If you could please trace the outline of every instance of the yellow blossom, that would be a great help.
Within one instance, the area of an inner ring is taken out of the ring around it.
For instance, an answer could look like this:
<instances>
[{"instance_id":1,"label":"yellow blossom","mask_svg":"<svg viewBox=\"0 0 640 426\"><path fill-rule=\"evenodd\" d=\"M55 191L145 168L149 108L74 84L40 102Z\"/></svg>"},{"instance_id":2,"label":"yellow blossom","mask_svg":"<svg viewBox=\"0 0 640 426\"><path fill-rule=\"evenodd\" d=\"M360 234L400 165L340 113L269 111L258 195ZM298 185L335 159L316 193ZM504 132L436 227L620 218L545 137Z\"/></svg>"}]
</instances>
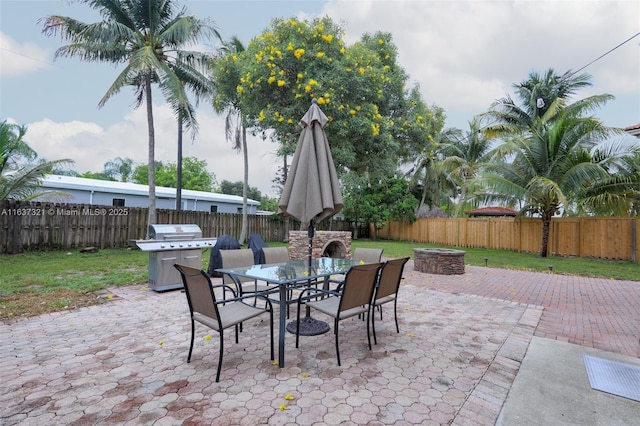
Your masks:
<instances>
[{"instance_id":1,"label":"yellow blossom","mask_svg":"<svg viewBox=\"0 0 640 426\"><path fill-rule=\"evenodd\" d=\"M365 70L363 67L360 67L358 71L360 75L364 74Z\"/></svg>"},{"instance_id":2,"label":"yellow blossom","mask_svg":"<svg viewBox=\"0 0 640 426\"><path fill-rule=\"evenodd\" d=\"M318 52L317 55L318 58L320 58L324 57L325 53L323 52Z\"/></svg>"},{"instance_id":3,"label":"yellow blossom","mask_svg":"<svg viewBox=\"0 0 640 426\"><path fill-rule=\"evenodd\" d=\"M293 124L293 119L289 118L287 121L288 124Z\"/></svg>"},{"instance_id":4,"label":"yellow blossom","mask_svg":"<svg viewBox=\"0 0 640 426\"><path fill-rule=\"evenodd\" d=\"M379 39L378 42L379 46L380 45L384 44L384 40L383 39Z\"/></svg>"},{"instance_id":5,"label":"yellow blossom","mask_svg":"<svg viewBox=\"0 0 640 426\"><path fill-rule=\"evenodd\" d=\"M306 373L302 373L301 376L302 379L304 379L308 378L308 375Z\"/></svg>"},{"instance_id":6,"label":"yellow blossom","mask_svg":"<svg viewBox=\"0 0 640 426\"><path fill-rule=\"evenodd\" d=\"M284 397L285 400L292 400L294 399L293 395L289 394L286 394Z\"/></svg>"},{"instance_id":7,"label":"yellow blossom","mask_svg":"<svg viewBox=\"0 0 640 426\"><path fill-rule=\"evenodd\" d=\"M211 340L211 335L206 335L204 338L204 340L208 341Z\"/></svg>"},{"instance_id":8,"label":"yellow blossom","mask_svg":"<svg viewBox=\"0 0 640 426\"><path fill-rule=\"evenodd\" d=\"M305 51L304 49L298 48L300 49L296 49L294 53L294 56L299 59L301 57L304 55Z\"/></svg>"},{"instance_id":9,"label":"yellow blossom","mask_svg":"<svg viewBox=\"0 0 640 426\"><path fill-rule=\"evenodd\" d=\"M324 98L321 97L317 99L318 104L323 105L321 104L325 104L325 102Z\"/></svg>"},{"instance_id":10,"label":"yellow blossom","mask_svg":"<svg viewBox=\"0 0 640 426\"><path fill-rule=\"evenodd\" d=\"M303 74L302 73L298 73L297 75L297 79L301 79L303 78Z\"/></svg>"},{"instance_id":11,"label":"yellow blossom","mask_svg":"<svg viewBox=\"0 0 640 426\"><path fill-rule=\"evenodd\" d=\"M339 52L341 53L339 54L344 54L346 50L344 49L346 48L342 47Z\"/></svg>"},{"instance_id":12,"label":"yellow blossom","mask_svg":"<svg viewBox=\"0 0 640 426\"><path fill-rule=\"evenodd\" d=\"M284 403L279 406L280 411L284 411L289 409L287 407Z\"/></svg>"},{"instance_id":13,"label":"yellow blossom","mask_svg":"<svg viewBox=\"0 0 640 426\"><path fill-rule=\"evenodd\" d=\"M282 116L280 116L278 120L278 122L280 122L284 121L284 117Z\"/></svg>"},{"instance_id":14,"label":"yellow blossom","mask_svg":"<svg viewBox=\"0 0 640 426\"><path fill-rule=\"evenodd\" d=\"M265 120L265 115L264 110L261 110L259 114L258 120L261 122Z\"/></svg>"},{"instance_id":15,"label":"yellow blossom","mask_svg":"<svg viewBox=\"0 0 640 426\"><path fill-rule=\"evenodd\" d=\"M164 342L160 340L158 343L159 345L163 345Z\"/></svg>"},{"instance_id":16,"label":"yellow blossom","mask_svg":"<svg viewBox=\"0 0 640 426\"><path fill-rule=\"evenodd\" d=\"M305 88L305 92L309 93L312 89L313 88L309 85L306 85Z\"/></svg>"},{"instance_id":17,"label":"yellow blossom","mask_svg":"<svg viewBox=\"0 0 640 426\"><path fill-rule=\"evenodd\" d=\"M356 114L356 111L352 109L348 112L352 115L352 116Z\"/></svg>"},{"instance_id":18,"label":"yellow blossom","mask_svg":"<svg viewBox=\"0 0 640 426\"><path fill-rule=\"evenodd\" d=\"M279 88L280 87L281 87L285 85L287 83L283 80L278 80L277 84Z\"/></svg>"},{"instance_id":19,"label":"yellow blossom","mask_svg":"<svg viewBox=\"0 0 640 426\"><path fill-rule=\"evenodd\" d=\"M290 51L294 50L294 46L293 46L292 42L289 42L287 46L286 50Z\"/></svg>"},{"instance_id":20,"label":"yellow blossom","mask_svg":"<svg viewBox=\"0 0 640 426\"><path fill-rule=\"evenodd\" d=\"M269 77L267 81L268 81L269 84L271 84L275 82L276 78L274 76L270 76L272 77Z\"/></svg>"},{"instance_id":21,"label":"yellow blossom","mask_svg":"<svg viewBox=\"0 0 640 426\"><path fill-rule=\"evenodd\" d=\"M242 92L243 94L244 88L240 85L238 85L236 88L237 92L241 94Z\"/></svg>"},{"instance_id":22,"label":"yellow blossom","mask_svg":"<svg viewBox=\"0 0 640 426\"><path fill-rule=\"evenodd\" d=\"M323 34L322 39L328 43L331 43L333 39L333 35L329 34L330 35L324 35Z\"/></svg>"},{"instance_id":23,"label":"yellow blossom","mask_svg":"<svg viewBox=\"0 0 640 426\"><path fill-rule=\"evenodd\" d=\"M232 59L234 62L238 60L238 59L237 55L232 55Z\"/></svg>"},{"instance_id":24,"label":"yellow blossom","mask_svg":"<svg viewBox=\"0 0 640 426\"><path fill-rule=\"evenodd\" d=\"M279 365L279 361L277 360L275 360L271 363L275 366L278 366Z\"/></svg>"}]
</instances>

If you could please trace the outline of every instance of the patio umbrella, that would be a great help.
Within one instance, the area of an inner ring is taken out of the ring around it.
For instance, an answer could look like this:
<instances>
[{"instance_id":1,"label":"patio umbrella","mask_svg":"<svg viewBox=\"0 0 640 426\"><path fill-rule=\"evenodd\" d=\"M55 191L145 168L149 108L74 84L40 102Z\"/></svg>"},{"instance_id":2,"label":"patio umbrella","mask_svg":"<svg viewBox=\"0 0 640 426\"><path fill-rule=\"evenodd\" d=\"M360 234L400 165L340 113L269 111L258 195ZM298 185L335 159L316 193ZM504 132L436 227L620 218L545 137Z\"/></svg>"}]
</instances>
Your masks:
<instances>
[{"instance_id":1,"label":"patio umbrella","mask_svg":"<svg viewBox=\"0 0 640 426\"><path fill-rule=\"evenodd\" d=\"M302 227L307 227L309 240L308 267L311 271L313 237L315 232L315 224L334 215L342 209L343 202L336 171L324 128L328 124L328 119L317 104L317 100L313 99L311 106L299 123L303 127L279 204L279 214L288 214L301 221ZM326 329L316 329L317 324L311 324L314 320L309 317L307 309L307 315L301 325L301 334L309 335L322 333L328 331L330 327L322 322L318 322L326 325ZM295 325L289 324L288 329L295 330Z\"/></svg>"}]
</instances>

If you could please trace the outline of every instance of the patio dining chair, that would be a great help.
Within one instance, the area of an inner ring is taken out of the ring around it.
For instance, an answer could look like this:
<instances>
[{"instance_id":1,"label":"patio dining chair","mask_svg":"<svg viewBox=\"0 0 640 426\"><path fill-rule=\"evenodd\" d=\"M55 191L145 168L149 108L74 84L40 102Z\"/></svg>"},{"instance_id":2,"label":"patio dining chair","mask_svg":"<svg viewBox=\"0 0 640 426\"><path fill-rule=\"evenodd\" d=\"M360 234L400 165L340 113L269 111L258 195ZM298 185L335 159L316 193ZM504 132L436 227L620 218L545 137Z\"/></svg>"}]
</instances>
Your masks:
<instances>
[{"instance_id":1,"label":"patio dining chair","mask_svg":"<svg viewBox=\"0 0 640 426\"><path fill-rule=\"evenodd\" d=\"M205 271L182 265L175 264L174 266L180 273L183 283L189 307L191 319L191 339L187 362L190 363L194 342L196 321L218 332L219 336L219 358L215 382L219 382L224 350L224 330L231 327L235 328L235 342L239 342L239 326L244 322L266 313L270 315L270 343L271 347L270 358L274 361L274 344L273 309L270 301L265 296L265 308L261 308L247 304L244 299L250 298L263 297L254 295L242 297L237 297L233 288L224 284L213 286L210 278ZM215 288L226 288L233 294L233 298L216 299Z\"/></svg>"},{"instance_id":2,"label":"patio dining chair","mask_svg":"<svg viewBox=\"0 0 640 426\"><path fill-rule=\"evenodd\" d=\"M285 247L266 247L262 249L264 256L265 264L269 264L282 263L286 262L290 260L289 250Z\"/></svg>"},{"instance_id":3,"label":"patio dining chair","mask_svg":"<svg viewBox=\"0 0 640 426\"><path fill-rule=\"evenodd\" d=\"M236 286L239 296L249 293L261 293L277 289L277 286L275 286L264 284L260 284L254 279L242 277L237 277L233 278L228 274L223 274L223 284L232 285ZM251 266L254 265L254 252L250 249L241 249L239 250L229 250L220 252L222 259L222 268L226 269L230 268Z\"/></svg>"},{"instance_id":4,"label":"patio dining chair","mask_svg":"<svg viewBox=\"0 0 640 426\"><path fill-rule=\"evenodd\" d=\"M355 249L352 258L357 264L368 263L376 263L381 262L382 254L384 249L372 248L363 248L359 247Z\"/></svg>"},{"instance_id":5,"label":"patio dining chair","mask_svg":"<svg viewBox=\"0 0 640 426\"><path fill-rule=\"evenodd\" d=\"M383 266L380 262L371 264L353 266L347 273L339 291L322 289L313 287L306 289L300 293L297 303L296 342L296 348L299 348L299 334L301 305L303 302L307 306L334 318L334 329L337 360L339 367L341 363L339 345L339 336L338 327L340 321L366 313L366 319L368 346L371 351L371 343L369 325L370 306L380 268ZM325 296L320 299L309 299L314 296Z\"/></svg>"},{"instance_id":6,"label":"patio dining chair","mask_svg":"<svg viewBox=\"0 0 640 426\"><path fill-rule=\"evenodd\" d=\"M393 302L394 306L394 316L397 333L399 330L397 315L397 297L404 268L405 265L410 258L407 257L389 260L383 263L373 298L371 319L374 339L374 343L377 344L377 340L375 326L375 308L378 308L380 312L380 318L382 321L382 305L388 303Z\"/></svg>"},{"instance_id":7,"label":"patio dining chair","mask_svg":"<svg viewBox=\"0 0 640 426\"><path fill-rule=\"evenodd\" d=\"M383 249L373 248L355 248L353 253L352 258L356 265L360 264L377 263L381 262L382 255ZM346 277L343 275L333 275L329 281L331 283L338 284L339 287Z\"/></svg>"}]
</instances>

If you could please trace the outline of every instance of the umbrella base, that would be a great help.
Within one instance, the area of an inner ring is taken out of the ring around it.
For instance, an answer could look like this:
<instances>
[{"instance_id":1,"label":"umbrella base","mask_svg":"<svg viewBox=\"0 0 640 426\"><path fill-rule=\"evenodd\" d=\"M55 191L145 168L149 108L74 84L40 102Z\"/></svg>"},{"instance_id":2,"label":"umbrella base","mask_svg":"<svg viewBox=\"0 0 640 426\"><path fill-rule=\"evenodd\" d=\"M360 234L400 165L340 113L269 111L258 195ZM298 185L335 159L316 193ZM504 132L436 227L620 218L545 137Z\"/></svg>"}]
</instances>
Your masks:
<instances>
[{"instance_id":1,"label":"umbrella base","mask_svg":"<svg viewBox=\"0 0 640 426\"><path fill-rule=\"evenodd\" d=\"M305 336L312 336L326 333L330 330L330 326L326 322L315 319L309 316L300 319L300 327L299 334ZM297 321L293 320L287 324L286 328L290 333L295 334L296 330Z\"/></svg>"}]
</instances>

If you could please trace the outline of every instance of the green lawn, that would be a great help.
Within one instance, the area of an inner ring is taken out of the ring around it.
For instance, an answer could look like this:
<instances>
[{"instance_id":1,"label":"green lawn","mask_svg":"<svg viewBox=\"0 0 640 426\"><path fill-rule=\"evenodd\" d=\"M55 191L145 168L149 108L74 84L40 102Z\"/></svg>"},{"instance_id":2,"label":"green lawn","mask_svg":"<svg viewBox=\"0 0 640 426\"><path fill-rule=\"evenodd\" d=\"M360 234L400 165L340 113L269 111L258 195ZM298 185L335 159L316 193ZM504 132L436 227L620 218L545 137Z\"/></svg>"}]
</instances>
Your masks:
<instances>
[{"instance_id":1,"label":"green lawn","mask_svg":"<svg viewBox=\"0 0 640 426\"><path fill-rule=\"evenodd\" d=\"M102 250L94 254L83 254L78 251L42 252L0 256L0 318L4 318L48 312L92 303L88 295L95 291L119 286L137 284L145 285L148 279L148 253L136 249ZM590 276L640 281L640 264L626 261L552 257L542 258L533 254L522 254L508 251L477 249L464 249L465 253L465 264L470 265L529 270L548 271L551 267L555 273ZM374 247L383 248L383 257L394 257L413 256L413 249L417 247L428 248L436 247L455 248L408 242L363 240L352 241L352 247ZM204 251L203 256L203 270L208 267L209 251ZM82 295L88 299L83 302L73 302L74 295ZM279 242L266 242L270 246L287 246Z\"/></svg>"}]
</instances>

